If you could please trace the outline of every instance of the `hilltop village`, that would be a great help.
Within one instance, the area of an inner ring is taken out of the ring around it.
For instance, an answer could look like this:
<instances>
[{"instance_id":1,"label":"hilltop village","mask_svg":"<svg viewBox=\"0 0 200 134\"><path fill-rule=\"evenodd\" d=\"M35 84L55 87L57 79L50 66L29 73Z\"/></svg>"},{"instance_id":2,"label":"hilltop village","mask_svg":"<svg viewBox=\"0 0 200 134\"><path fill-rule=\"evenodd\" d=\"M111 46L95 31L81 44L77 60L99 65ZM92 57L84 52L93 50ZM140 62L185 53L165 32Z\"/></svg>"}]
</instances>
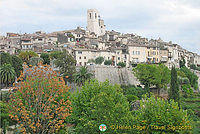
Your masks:
<instances>
[{"instance_id":1,"label":"hilltop village","mask_svg":"<svg viewBox=\"0 0 200 134\"><path fill-rule=\"evenodd\" d=\"M100 56L104 58L104 60L111 60L114 67L120 62L126 63L126 67L130 67L132 64L143 63L163 63L170 68L174 65L179 68L179 61L183 58L185 59L186 65L188 68L191 64L195 64L196 66L200 66L200 55L183 49L180 45L169 42L164 42L161 38L157 39L150 39L133 34L128 33L124 34L113 30L111 31L107 31L103 19L101 19L99 12L95 9L89 9L87 12L87 28L77 27L76 29L60 31L49 33L38 31L34 33L29 34L9 33L5 36L0 36L0 42L1 52L7 52L11 54L17 54L21 51L26 51L31 50L35 52L39 55L45 52L47 53L53 51L66 49L67 51L73 55L76 60L76 66L80 66L89 65L88 61L96 58Z\"/></svg>"}]
</instances>

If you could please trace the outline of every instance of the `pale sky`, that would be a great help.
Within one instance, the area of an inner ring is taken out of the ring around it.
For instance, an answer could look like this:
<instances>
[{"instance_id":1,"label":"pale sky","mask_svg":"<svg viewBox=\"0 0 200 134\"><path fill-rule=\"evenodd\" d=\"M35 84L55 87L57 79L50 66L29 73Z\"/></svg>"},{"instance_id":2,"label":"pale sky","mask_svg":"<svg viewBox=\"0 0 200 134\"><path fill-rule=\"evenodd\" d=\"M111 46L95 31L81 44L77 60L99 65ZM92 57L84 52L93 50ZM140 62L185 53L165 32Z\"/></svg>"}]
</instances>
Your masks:
<instances>
[{"instance_id":1,"label":"pale sky","mask_svg":"<svg viewBox=\"0 0 200 134\"><path fill-rule=\"evenodd\" d=\"M38 30L41 30L45 32L49 32L72 29L76 28L77 26L86 27L87 23L87 17L86 15L87 9L95 8L99 11L101 16L104 20L106 25L107 30L115 30L124 33L135 33L144 37L156 39L159 37L165 41L172 41L173 43L177 43L187 50L198 53L200 54L200 0L0 0L0 35L5 35L6 32L32 33Z\"/></svg>"}]
</instances>

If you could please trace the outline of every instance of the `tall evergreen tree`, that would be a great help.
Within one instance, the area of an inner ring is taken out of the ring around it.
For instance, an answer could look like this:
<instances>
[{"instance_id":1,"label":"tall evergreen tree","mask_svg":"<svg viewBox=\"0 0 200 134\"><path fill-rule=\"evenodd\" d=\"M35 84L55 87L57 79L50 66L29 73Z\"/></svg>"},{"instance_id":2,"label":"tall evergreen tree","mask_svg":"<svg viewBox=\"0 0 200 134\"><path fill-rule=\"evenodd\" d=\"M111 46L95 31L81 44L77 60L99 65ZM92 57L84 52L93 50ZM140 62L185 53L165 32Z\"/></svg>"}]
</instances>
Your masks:
<instances>
[{"instance_id":1,"label":"tall evergreen tree","mask_svg":"<svg viewBox=\"0 0 200 134\"><path fill-rule=\"evenodd\" d=\"M179 89L178 80L176 68L173 66L171 70L171 82L169 94L169 99L174 99L174 101L178 102L179 105L179 97L180 99L179 94Z\"/></svg>"}]
</instances>

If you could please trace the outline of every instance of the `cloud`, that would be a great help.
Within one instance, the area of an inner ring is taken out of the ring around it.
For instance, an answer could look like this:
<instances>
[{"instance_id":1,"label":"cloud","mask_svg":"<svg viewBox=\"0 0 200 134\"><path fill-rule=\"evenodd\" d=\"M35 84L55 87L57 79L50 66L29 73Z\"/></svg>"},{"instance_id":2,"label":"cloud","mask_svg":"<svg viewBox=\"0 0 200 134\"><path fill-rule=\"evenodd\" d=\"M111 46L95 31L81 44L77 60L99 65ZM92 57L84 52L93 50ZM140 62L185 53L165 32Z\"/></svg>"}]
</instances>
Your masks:
<instances>
[{"instance_id":1,"label":"cloud","mask_svg":"<svg viewBox=\"0 0 200 134\"><path fill-rule=\"evenodd\" d=\"M37 30L42 30L48 32L75 28L77 26L81 26L86 27L86 13L87 9L91 8L95 8L99 10L101 16L105 21L108 30L114 29L123 32L127 32L136 33L141 35L145 37L154 38L160 37L164 40L168 41L172 40L174 42L179 44L188 50L198 52L200 55L200 37L199 39L200 31L200 2L195 0L151 0L151 2L148 0L78 0L32 0L34 1L26 0L0 0L0 11L1 15L0 28L0 34L4 34L7 32L25 32L29 33L34 32Z\"/></svg>"}]
</instances>

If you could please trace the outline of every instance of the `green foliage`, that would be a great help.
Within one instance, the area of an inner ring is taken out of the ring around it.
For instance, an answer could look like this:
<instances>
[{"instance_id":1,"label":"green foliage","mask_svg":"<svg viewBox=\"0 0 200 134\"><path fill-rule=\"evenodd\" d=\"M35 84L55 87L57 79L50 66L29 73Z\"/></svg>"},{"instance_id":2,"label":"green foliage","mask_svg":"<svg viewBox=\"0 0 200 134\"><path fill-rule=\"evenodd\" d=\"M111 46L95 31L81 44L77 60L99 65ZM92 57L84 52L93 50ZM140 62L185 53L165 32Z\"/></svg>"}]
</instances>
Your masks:
<instances>
[{"instance_id":1,"label":"green foliage","mask_svg":"<svg viewBox=\"0 0 200 134\"><path fill-rule=\"evenodd\" d=\"M49 66L50 62L50 57L48 53L42 53L40 56L40 58L44 59L43 60L43 64L48 64Z\"/></svg>"},{"instance_id":2,"label":"green foliage","mask_svg":"<svg viewBox=\"0 0 200 134\"><path fill-rule=\"evenodd\" d=\"M31 57L29 61L29 65L36 66L40 63L43 63L43 59L39 57Z\"/></svg>"},{"instance_id":3,"label":"green foliage","mask_svg":"<svg viewBox=\"0 0 200 134\"><path fill-rule=\"evenodd\" d=\"M116 65L121 67L123 67L121 68L126 67L126 63L122 62L120 62Z\"/></svg>"},{"instance_id":4,"label":"green foliage","mask_svg":"<svg viewBox=\"0 0 200 134\"><path fill-rule=\"evenodd\" d=\"M141 84L145 85L145 89L147 89L147 91L150 86L156 86L158 91L158 95L159 94L159 90L164 87L166 87L170 80L170 72L168 68L164 65L162 64L158 65L152 64L138 64L133 70L134 73L136 77L140 80Z\"/></svg>"},{"instance_id":5,"label":"green foliage","mask_svg":"<svg viewBox=\"0 0 200 134\"><path fill-rule=\"evenodd\" d=\"M197 67L195 64L191 64L190 66L190 70L191 69L195 70L200 71L200 67Z\"/></svg>"},{"instance_id":6,"label":"green foliage","mask_svg":"<svg viewBox=\"0 0 200 134\"><path fill-rule=\"evenodd\" d=\"M8 53L3 52L3 53L0 54L0 65L7 64L11 64L12 66L12 58L10 54Z\"/></svg>"},{"instance_id":7,"label":"green foliage","mask_svg":"<svg viewBox=\"0 0 200 134\"><path fill-rule=\"evenodd\" d=\"M171 70L171 81L170 85L171 83L169 93L169 99L172 99L177 102L180 103L179 101L180 97L179 90L178 78L176 68L173 66Z\"/></svg>"},{"instance_id":8,"label":"green foliage","mask_svg":"<svg viewBox=\"0 0 200 134\"><path fill-rule=\"evenodd\" d=\"M71 56L73 55L69 54L65 49L63 52L58 52L60 51L54 52L53 53L52 57L54 57L55 58L54 63L59 69L61 76L63 76L66 82L67 81L72 82L73 80L73 75L75 74L76 70L75 66L76 62L76 60ZM67 78L65 77L68 76Z\"/></svg>"},{"instance_id":9,"label":"green foliage","mask_svg":"<svg viewBox=\"0 0 200 134\"><path fill-rule=\"evenodd\" d=\"M104 65L112 65L112 60L105 60L104 63Z\"/></svg>"},{"instance_id":10,"label":"green foliage","mask_svg":"<svg viewBox=\"0 0 200 134\"><path fill-rule=\"evenodd\" d=\"M63 52L61 51L54 51L50 53L50 58L53 59L58 59L61 54L63 54Z\"/></svg>"},{"instance_id":11,"label":"green foliage","mask_svg":"<svg viewBox=\"0 0 200 134\"><path fill-rule=\"evenodd\" d=\"M99 125L103 123L107 125L108 129L104 132L108 134L113 133L122 132L125 130L112 130L109 126L114 124L123 125L128 125L130 120L132 119L132 117L129 110L129 105L127 101L125 96L121 93L122 89L117 85L110 85L108 81L102 83L97 81L98 80L91 80L90 82L86 82L82 88L80 92L74 93L71 99L72 101L73 112L71 116L72 117L70 123L76 124L75 125L75 129L77 133L100 133L99 126Z\"/></svg>"},{"instance_id":12,"label":"green foliage","mask_svg":"<svg viewBox=\"0 0 200 134\"><path fill-rule=\"evenodd\" d=\"M92 73L88 72L88 68L85 66L81 66L78 72L74 74L74 78L75 82L79 85L84 85L82 84L86 82L84 81L90 80L93 75Z\"/></svg>"},{"instance_id":13,"label":"green foliage","mask_svg":"<svg viewBox=\"0 0 200 134\"><path fill-rule=\"evenodd\" d=\"M182 108L188 111L188 114L191 120L193 120L192 125L193 123L194 128L193 126L193 131L192 133L196 134L200 133L200 113L199 109L200 103L200 94L198 93L196 94L191 95L193 96L188 96L187 98L183 96L182 98L181 96L181 104Z\"/></svg>"},{"instance_id":14,"label":"green foliage","mask_svg":"<svg viewBox=\"0 0 200 134\"><path fill-rule=\"evenodd\" d=\"M23 63L22 59L15 55L10 56L12 57L12 66L13 66L16 73L16 76L19 77L21 73L21 72L23 69Z\"/></svg>"},{"instance_id":15,"label":"green foliage","mask_svg":"<svg viewBox=\"0 0 200 134\"><path fill-rule=\"evenodd\" d=\"M143 97L141 96L147 93L146 90L142 89L144 88L133 86L135 85L127 85L129 86L122 85L121 88L123 89L123 93L127 98L127 99L129 102L129 104L134 101L137 100L141 99Z\"/></svg>"},{"instance_id":16,"label":"green foliage","mask_svg":"<svg viewBox=\"0 0 200 134\"><path fill-rule=\"evenodd\" d=\"M104 59L104 58L100 56L101 57L97 57L95 60L95 64L99 64L99 65L103 63Z\"/></svg>"},{"instance_id":17,"label":"green foliage","mask_svg":"<svg viewBox=\"0 0 200 134\"><path fill-rule=\"evenodd\" d=\"M186 62L184 58L182 56L182 58L179 62L179 64L180 68L185 67Z\"/></svg>"},{"instance_id":18,"label":"green foliage","mask_svg":"<svg viewBox=\"0 0 200 134\"><path fill-rule=\"evenodd\" d=\"M0 66L0 78L1 84L5 84L6 86L6 87L11 84L15 81L16 74L14 68L15 67L13 67L9 64L2 64L4 65Z\"/></svg>"},{"instance_id":19,"label":"green foliage","mask_svg":"<svg viewBox=\"0 0 200 134\"><path fill-rule=\"evenodd\" d=\"M190 82L190 84L196 91L198 87L198 76L192 72L186 67L183 67L179 70L183 72L184 72L184 73L189 80Z\"/></svg>"},{"instance_id":20,"label":"green foliage","mask_svg":"<svg viewBox=\"0 0 200 134\"><path fill-rule=\"evenodd\" d=\"M16 73L17 77L19 77L20 73L21 70L22 72L23 68L22 66L23 62L18 56L14 55L10 55L9 53L4 53L4 52L0 54L1 64L0 65L7 64L9 64L13 66Z\"/></svg>"},{"instance_id":21,"label":"green foliage","mask_svg":"<svg viewBox=\"0 0 200 134\"><path fill-rule=\"evenodd\" d=\"M8 104L4 102L0 101L0 111L1 109L0 116L0 121L1 119L0 127L2 128L7 126L4 126L3 120L4 121L5 119L8 123L8 125L11 125L9 126L17 124L15 123L17 122L13 120L9 117L9 113Z\"/></svg>"},{"instance_id":22,"label":"green foliage","mask_svg":"<svg viewBox=\"0 0 200 134\"><path fill-rule=\"evenodd\" d=\"M193 94L193 90L190 85L191 84L184 84L182 85L181 86L182 89L184 93L185 98L186 97L188 97L188 95L192 95Z\"/></svg>"},{"instance_id":23,"label":"green foliage","mask_svg":"<svg viewBox=\"0 0 200 134\"><path fill-rule=\"evenodd\" d=\"M134 124L137 126L145 126L147 127L143 130L138 131L141 133L159 133L161 134L162 132L169 133L180 133L178 132L185 133L186 133L190 130L184 129L179 129L179 126L189 126L188 129L190 129L190 125L192 128L190 121L190 120L187 114L187 111L180 108L180 110L178 104L172 100L169 102L166 100L165 100L158 98L157 99L153 96L149 98L147 98L146 95L144 99L140 101L140 108L134 112L134 118L135 116Z\"/></svg>"},{"instance_id":24,"label":"green foliage","mask_svg":"<svg viewBox=\"0 0 200 134\"><path fill-rule=\"evenodd\" d=\"M21 51L19 55L19 57L24 61L22 62L27 62L25 63L29 64L29 61L31 57L38 57L38 54L32 51Z\"/></svg>"}]
</instances>

